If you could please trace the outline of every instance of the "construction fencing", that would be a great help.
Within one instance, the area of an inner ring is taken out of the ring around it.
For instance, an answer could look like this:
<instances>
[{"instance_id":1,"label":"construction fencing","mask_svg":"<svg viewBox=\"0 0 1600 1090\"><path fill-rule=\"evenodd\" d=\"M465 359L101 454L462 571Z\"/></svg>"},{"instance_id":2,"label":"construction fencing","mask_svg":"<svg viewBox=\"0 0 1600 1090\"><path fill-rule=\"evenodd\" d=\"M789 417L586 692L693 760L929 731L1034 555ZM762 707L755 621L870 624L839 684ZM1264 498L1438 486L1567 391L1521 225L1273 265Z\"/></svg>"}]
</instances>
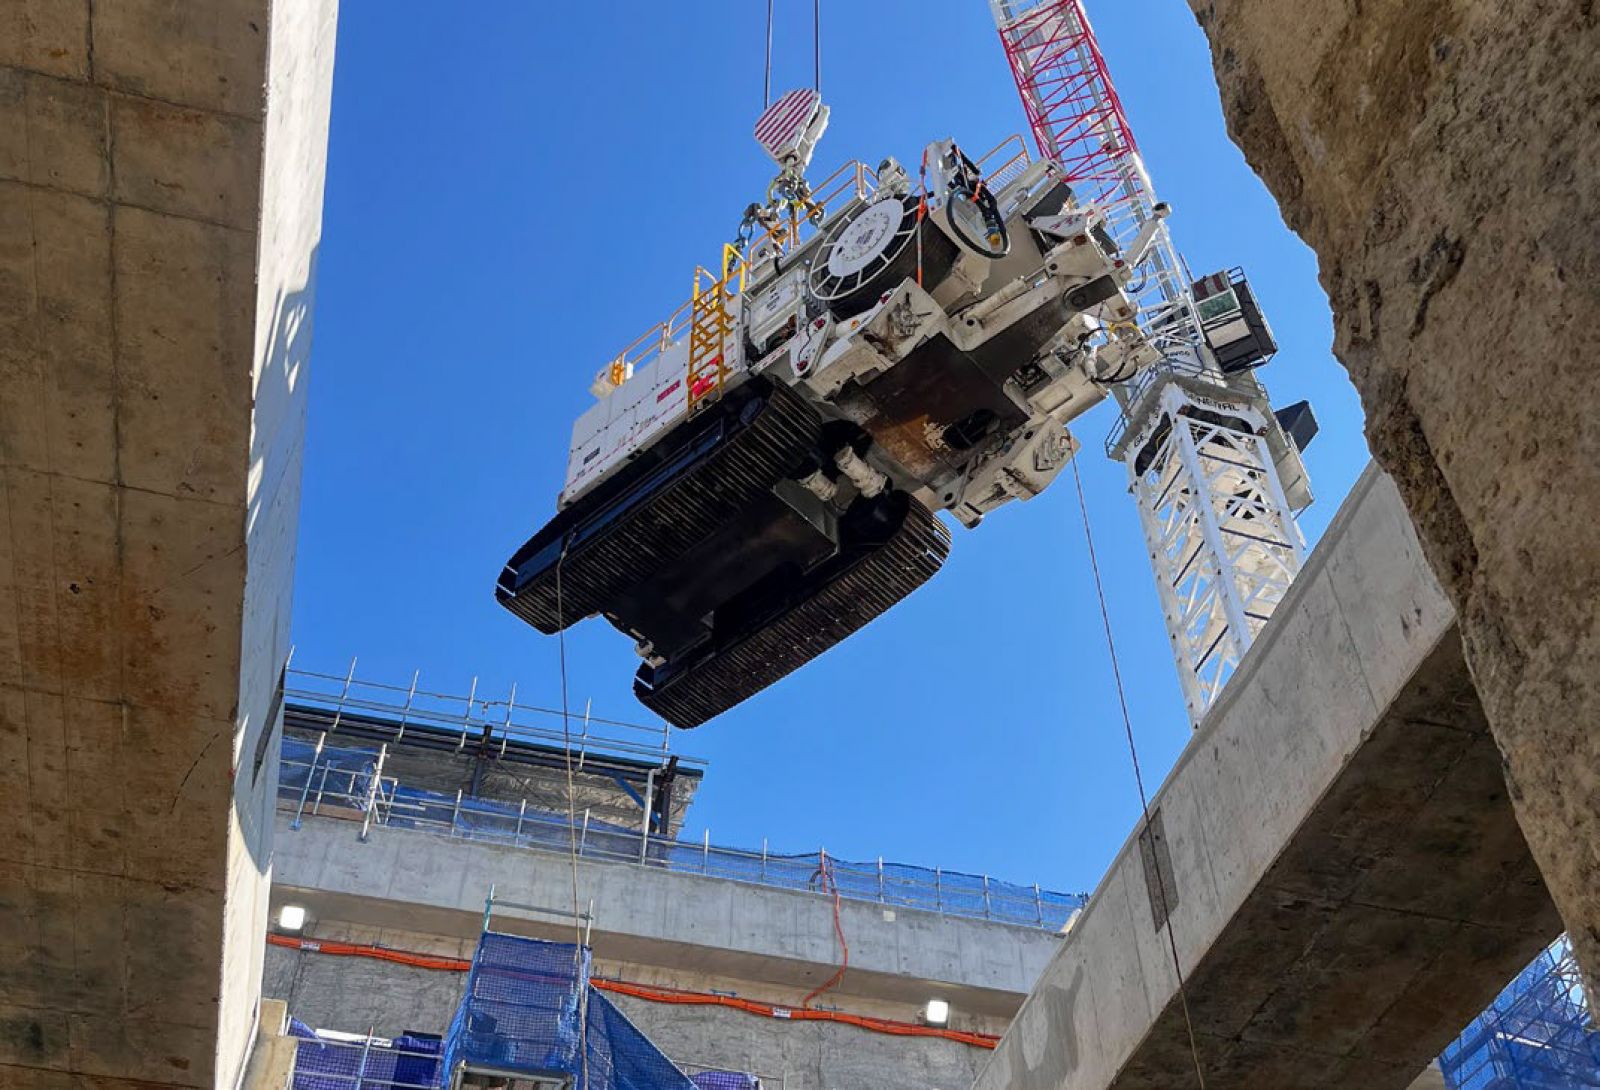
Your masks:
<instances>
[{"instance_id":1,"label":"construction fencing","mask_svg":"<svg viewBox=\"0 0 1600 1090\"><path fill-rule=\"evenodd\" d=\"M297 1019L290 1019L289 1035L299 1038L295 1056L292 1090L434 1090L440 1083L442 1040L436 1037L402 1037L387 1039L371 1035L333 1034L313 1029Z\"/></svg>"},{"instance_id":2,"label":"construction fencing","mask_svg":"<svg viewBox=\"0 0 1600 1090\"><path fill-rule=\"evenodd\" d=\"M1564 935L1536 958L1442 1054L1438 1060L1449 1090L1575 1090L1600 1086L1600 1034L1596 1033L1569 941Z\"/></svg>"},{"instance_id":3,"label":"construction fencing","mask_svg":"<svg viewBox=\"0 0 1600 1090\"><path fill-rule=\"evenodd\" d=\"M638 829L534 809L525 805L408 787L381 773L379 751L358 747L330 747L290 738L284 740L278 806L293 814L290 828L297 828L306 817L338 816L360 821L364 832L374 825L564 853L574 850L584 859L642 865L786 889L825 893L829 875L843 898L1054 930L1062 929L1087 900L1085 895L1051 891L976 875L887 862L849 862L822 852L779 854L718 846L707 837L698 843L663 839Z\"/></svg>"}]
</instances>

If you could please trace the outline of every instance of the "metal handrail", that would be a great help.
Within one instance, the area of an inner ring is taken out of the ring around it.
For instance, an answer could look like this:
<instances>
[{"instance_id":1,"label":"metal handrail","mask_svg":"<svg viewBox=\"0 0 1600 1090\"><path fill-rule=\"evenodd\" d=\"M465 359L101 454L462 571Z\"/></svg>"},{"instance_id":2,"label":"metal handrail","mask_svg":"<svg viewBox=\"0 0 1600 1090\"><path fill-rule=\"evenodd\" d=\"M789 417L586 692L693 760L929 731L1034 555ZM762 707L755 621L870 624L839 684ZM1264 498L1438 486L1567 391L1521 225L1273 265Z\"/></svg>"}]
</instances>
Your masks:
<instances>
[{"instance_id":1,"label":"metal handrail","mask_svg":"<svg viewBox=\"0 0 1600 1090\"><path fill-rule=\"evenodd\" d=\"M660 322L653 325L623 348L612 360L633 368L644 365L679 338L691 319L693 299L692 295ZM827 210L842 194L849 193L852 199L870 194L877 185L877 173L858 160L849 160L824 179L813 191L813 201ZM807 219L792 219L790 223L776 225L748 244L737 256L741 271L749 268L750 255L763 243L770 242L786 254L808 241L815 228ZM729 297L737 297L738 292L732 292Z\"/></svg>"},{"instance_id":2,"label":"metal handrail","mask_svg":"<svg viewBox=\"0 0 1600 1090\"><path fill-rule=\"evenodd\" d=\"M1016 166L1024 168L1032 163L1032 158L1021 135L1014 132L973 162L982 173L985 184L991 189L1002 188L1011 179L1003 177L1007 171ZM1015 145L1013 152L996 167L986 169L986 164L1008 147Z\"/></svg>"},{"instance_id":3,"label":"metal handrail","mask_svg":"<svg viewBox=\"0 0 1600 1090\"><path fill-rule=\"evenodd\" d=\"M997 882L986 876L952 875L935 867L923 878L880 860L874 865L850 863L823 852L779 855L711 844L708 831L700 842L668 840L636 830L596 826L585 813L577 849L581 858L601 862L640 865L774 888L823 893L822 866L825 857L841 898L1057 930L1083 901L1083 897ZM460 794L453 797L422 791L403 793L396 780L383 776L376 791L356 773L329 790L325 773L314 797L313 816L328 807L327 819L440 835L456 839L512 844L530 850L570 852L575 828L564 814L510 806ZM310 784L337 754L324 748L309 761L284 758L278 808L296 815L289 828L303 825L302 791L287 773L304 768Z\"/></svg>"},{"instance_id":4,"label":"metal handrail","mask_svg":"<svg viewBox=\"0 0 1600 1090\"><path fill-rule=\"evenodd\" d=\"M414 679L409 688L355 678L354 661L345 675L326 674L291 666L285 671L284 698L287 704L319 709L330 716L330 733L336 733L341 719L363 713L398 719L404 723L445 729L459 734L464 741L491 727L497 737L563 746L576 734L580 720L583 733L580 749L601 749L617 755L661 759L671 751L668 725L641 723L519 702L514 687L506 698L486 698L479 696L476 681L467 695L437 692L419 688ZM704 759L679 754L680 763L701 767L707 763ZM529 716L551 722L551 727L534 725ZM571 730L562 731L563 714Z\"/></svg>"},{"instance_id":5,"label":"metal handrail","mask_svg":"<svg viewBox=\"0 0 1600 1090\"><path fill-rule=\"evenodd\" d=\"M850 159L812 188L812 202L825 211L821 222L825 222L842 196L852 200L864 199L875 192L879 181L877 172L860 160ZM691 319L693 300L691 296L665 319L653 325L627 345L613 359L613 363L622 365L624 373L647 363L677 340ZM820 230L820 223L791 215L790 220L768 229L737 252L734 264L740 274L740 290L728 293L732 299L741 294L752 257L762 246L771 245L781 255L786 255L803 246ZM1011 134L975 161L981 171L989 161L1010 148L1010 152L997 166L984 172L985 181L991 183L1019 164L1024 167L1032 161L1021 134ZM723 268L730 267L725 252Z\"/></svg>"}]
</instances>

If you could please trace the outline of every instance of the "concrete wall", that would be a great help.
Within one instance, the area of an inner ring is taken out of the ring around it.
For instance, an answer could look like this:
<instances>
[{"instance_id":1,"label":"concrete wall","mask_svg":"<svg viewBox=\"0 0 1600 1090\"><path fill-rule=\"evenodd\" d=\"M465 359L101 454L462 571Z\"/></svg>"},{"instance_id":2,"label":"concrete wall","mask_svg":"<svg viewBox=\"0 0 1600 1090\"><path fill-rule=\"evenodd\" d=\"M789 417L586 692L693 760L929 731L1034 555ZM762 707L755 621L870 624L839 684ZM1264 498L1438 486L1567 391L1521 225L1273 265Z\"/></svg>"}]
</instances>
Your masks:
<instances>
[{"instance_id":1,"label":"concrete wall","mask_svg":"<svg viewBox=\"0 0 1600 1090\"><path fill-rule=\"evenodd\" d=\"M1169 865L1158 884L1134 831L977 1082L977 1090L1093 1090L1191 1085L1198 1062L1211 1086L1403 1088L1560 928L1499 781L1499 763L1465 670L1450 604L1429 571L1392 481L1370 468L1349 496L1284 602L1152 801ZM1174 958L1187 979L1180 1001Z\"/></svg>"},{"instance_id":2,"label":"concrete wall","mask_svg":"<svg viewBox=\"0 0 1600 1090\"><path fill-rule=\"evenodd\" d=\"M1459 611L1468 662L1504 760L1508 788L1593 991L1600 986L1600 625L1600 551L1593 542L1600 497L1600 336L1600 186L1600 19L1591 0L1190 0L1209 38L1230 132L1279 201L1289 224L1315 249L1333 309L1336 351L1362 396L1373 455L1396 479L1434 569Z\"/></svg>"},{"instance_id":3,"label":"concrete wall","mask_svg":"<svg viewBox=\"0 0 1600 1090\"><path fill-rule=\"evenodd\" d=\"M595 976L651 986L740 997L791 1008L834 973L840 958L830 897L632 865L582 862L579 871L579 904L594 911ZM570 911L572 874L567 856L449 839L409 830L375 828L363 844L355 822L308 816L299 830L279 830L273 902L301 904L311 910L311 938L470 959L481 925L485 894L492 882L498 899ZM846 900L839 919L849 944L851 969L816 1005L871 1017L914 1023L927 998L945 998L952 1006L952 1029L1001 1034L1060 940L1046 931ZM687 1065L750 1069L791 1090L873 1085L888 1090L952 1090L969 1084L986 1052L980 1047L943 1039L891 1036L848 1025L790 1021L725 1008L678 1006L613 995L626 1014L674 1060ZM464 988L463 974L276 946L268 948L266 994L287 1000L292 1014L318 1027L357 1032L444 1031ZM575 938L571 920L512 911L496 916L495 927L562 941Z\"/></svg>"},{"instance_id":4,"label":"concrete wall","mask_svg":"<svg viewBox=\"0 0 1600 1090\"><path fill-rule=\"evenodd\" d=\"M464 992L465 973L423 968L357 957L340 957L268 945L266 952L263 995L286 1001L290 1014L313 1027L352 1032L375 1030L378 1034L392 1036L406 1030L444 1034ZM362 928L334 924L315 927L318 938L340 941L369 941L402 950L470 961L475 943L469 940L451 940L416 933L389 931L379 935Z\"/></svg>"},{"instance_id":5,"label":"concrete wall","mask_svg":"<svg viewBox=\"0 0 1600 1090\"><path fill-rule=\"evenodd\" d=\"M820 1090L871 1086L891 1090L957 1090L970 1084L988 1052L981 1048L950 1040L890 1036L846 1025L777 1020L726 1008L677 1006L616 994L609 996L669 1058L692 1069L709 1067L753 1071L767 1078L771 1090ZM295 1017L321 1028L392 1035L406 1029L442 1034L463 993L465 974L269 946L265 994L285 999ZM602 961L596 963L596 975L799 1005L803 993L753 982ZM473 941L390 931L380 937L387 946L448 956L470 957ZM911 1021L916 1016L910 1006L868 1002L852 997L837 1004L852 1012ZM976 1019L960 1016L967 1027L996 1033L1004 1029L1004 1019ZM343 939L379 938L361 929L335 925L324 930ZM958 990L950 995L959 1013L961 1000Z\"/></svg>"},{"instance_id":6,"label":"concrete wall","mask_svg":"<svg viewBox=\"0 0 1600 1090\"><path fill-rule=\"evenodd\" d=\"M410 830L374 828L367 843L358 840L354 822L308 817L300 830L289 830L282 815L275 867L274 901L306 904L317 919L475 940L491 883L499 899L571 913L572 875L568 858L540 851L450 839ZM720 975L785 988L811 988L830 976L839 959L830 898L821 894L773 888L625 864L584 861L578 865L579 905L594 905L593 944L600 959ZM1058 939L1037 929L844 900L840 919L850 944L852 969L841 989L847 995L917 1005L946 986L961 990L961 1009L976 1016L1008 1018L1050 957ZM573 936L571 921L545 916L526 924L527 933L565 941Z\"/></svg>"},{"instance_id":7,"label":"concrete wall","mask_svg":"<svg viewBox=\"0 0 1600 1090\"><path fill-rule=\"evenodd\" d=\"M750 1071L762 1076L769 1090L959 1090L970 1085L988 1055L987 1050L954 1041L890 1036L853 1027L820 1023L780 1023L721 1008L685 1008L664 1006L626 996L611 996L626 1015L679 1064Z\"/></svg>"},{"instance_id":8,"label":"concrete wall","mask_svg":"<svg viewBox=\"0 0 1600 1090\"><path fill-rule=\"evenodd\" d=\"M263 0L101 3L0 4L0 532L0 1076L7 1087L72 1073L104 1087L234 1085L255 1018L270 841L276 682L284 654L297 501L306 360L332 63L333 0L271 5Z\"/></svg>"}]
</instances>

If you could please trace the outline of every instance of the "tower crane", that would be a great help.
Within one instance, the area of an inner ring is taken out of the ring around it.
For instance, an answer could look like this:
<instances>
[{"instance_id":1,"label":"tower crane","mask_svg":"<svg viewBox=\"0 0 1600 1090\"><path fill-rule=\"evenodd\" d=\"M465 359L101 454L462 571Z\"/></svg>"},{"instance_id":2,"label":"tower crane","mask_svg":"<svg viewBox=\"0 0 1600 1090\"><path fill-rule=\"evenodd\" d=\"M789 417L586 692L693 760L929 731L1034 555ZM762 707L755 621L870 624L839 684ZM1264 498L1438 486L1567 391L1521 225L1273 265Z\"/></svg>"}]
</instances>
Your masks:
<instances>
[{"instance_id":1,"label":"tower crane","mask_svg":"<svg viewBox=\"0 0 1600 1090\"><path fill-rule=\"evenodd\" d=\"M759 116L752 135L779 169L764 201L749 205L735 241L694 274L689 300L606 362L590 387L597 400L575 423L556 514L509 558L495 589L503 606L546 634L598 614L634 640L640 659L633 687L640 701L677 727L695 727L781 679L889 609L937 573L952 543L940 511L970 530L998 507L1042 493L1078 451L1067 425L1110 395L1122 405L1124 422L1107 448L1128 465L1194 716L1199 716L1299 568L1302 546L1291 513L1309 500L1296 450L1249 372L1273 353L1271 334L1241 273L1191 283L1173 246L1078 0L995 4L995 13L1040 153L1031 157L1019 137L974 157L949 137L928 143L916 164L849 162L815 185L805 175L829 115L815 87L784 93Z\"/></svg>"},{"instance_id":2,"label":"tower crane","mask_svg":"<svg viewBox=\"0 0 1600 1090\"><path fill-rule=\"evenodd\" d=\"M1108 455L1126 466L1190 718L1196 727L1299 572L1306 551L1294 517L1313 500L1300 453L1316 432L1315 418L1304 401L1275 414L1253 370L1271 358L1277 345L1246 279L1238 268L1193 280L1170 238L1167 206L1159 202L1081 0L991 0L991 9L1040 157L1056 162L1080 199L1104 211L1107 230L1137 268L1129 291L1137 303L1137 323L1162 354L1157 363L1113 389L1122 414L1105 444Z\"/></svg>"}]
</instances>

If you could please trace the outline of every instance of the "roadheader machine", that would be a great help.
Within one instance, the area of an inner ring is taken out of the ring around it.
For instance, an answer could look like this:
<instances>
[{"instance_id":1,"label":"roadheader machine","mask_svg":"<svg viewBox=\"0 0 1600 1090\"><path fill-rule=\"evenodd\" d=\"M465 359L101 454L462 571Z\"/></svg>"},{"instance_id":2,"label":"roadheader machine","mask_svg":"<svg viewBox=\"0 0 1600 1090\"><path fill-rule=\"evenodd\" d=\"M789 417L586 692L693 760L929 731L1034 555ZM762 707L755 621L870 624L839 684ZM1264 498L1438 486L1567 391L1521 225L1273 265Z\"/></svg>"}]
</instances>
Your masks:
<instances>
[{"instance_id":1,"label":"roadheader machine","mask_svg":"<svg viewBox=\"0 0 1600 1090\"><path fill-rule=\"evenodd\" d=\"M759 119L755 136L780 168L765 204L753 205L716 270L697 269L691 301L600 370L592 387L597 402L576 421L557 514L511 557L497 581L502 605L546 634L598 614L634 640L641 658L633 688L641 702L675 726L696 727L810 661L896 604L937 573L951 546L940 512L969 529L1002 504L1040 494L1076 452L1066 425L1162 356L1138 321L1130 284L1165 209L1126 247L1113 241L1100 208L1080 202L1055 161L1029 158L1019 139L975 160L949 139L930 143L912 172L890 157L873 169L851 162L813 192L803 176L828 115L815 91L795 91L778 99ZM1258 353L1271 336L1255 308L1238 315L1236 338Z\"/></svg>"}]
</instances>

